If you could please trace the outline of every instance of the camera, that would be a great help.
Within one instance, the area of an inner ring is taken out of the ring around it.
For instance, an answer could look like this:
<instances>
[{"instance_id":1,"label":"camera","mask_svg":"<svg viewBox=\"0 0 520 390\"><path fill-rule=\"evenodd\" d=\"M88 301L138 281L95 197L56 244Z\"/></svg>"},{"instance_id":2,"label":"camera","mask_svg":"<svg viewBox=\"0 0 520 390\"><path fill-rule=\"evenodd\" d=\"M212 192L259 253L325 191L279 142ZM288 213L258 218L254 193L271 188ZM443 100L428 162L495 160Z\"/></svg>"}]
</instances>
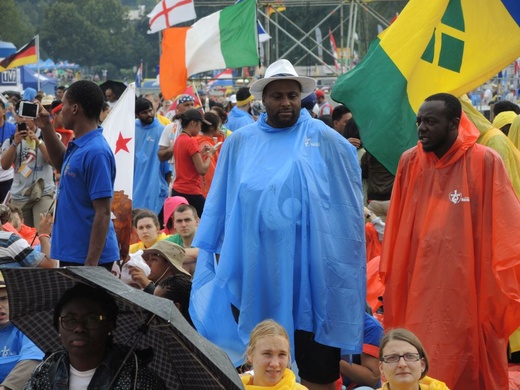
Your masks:
<instances>
[{"instance_id":1,"label":"camera","mask_svg":"<svg viewBox=\"0 0 520 390\"><path fill-rule=\"evenodd\" d=\"M21 117L27 118L34 119L37 117L39 108L38 104L27 101L21 101L19 107L18 111L18 115Z\"/></svg>"},{"instance_id":2,"label":"camera","mask_svg":"<svg viewBox=\"0 0 520 390\"><path fill-rule=\"evenodd\" d=\"M27 129L27 123L23 122L21 122L17 124L17 131L26 131Z\"/></svg>"}]
</instances>

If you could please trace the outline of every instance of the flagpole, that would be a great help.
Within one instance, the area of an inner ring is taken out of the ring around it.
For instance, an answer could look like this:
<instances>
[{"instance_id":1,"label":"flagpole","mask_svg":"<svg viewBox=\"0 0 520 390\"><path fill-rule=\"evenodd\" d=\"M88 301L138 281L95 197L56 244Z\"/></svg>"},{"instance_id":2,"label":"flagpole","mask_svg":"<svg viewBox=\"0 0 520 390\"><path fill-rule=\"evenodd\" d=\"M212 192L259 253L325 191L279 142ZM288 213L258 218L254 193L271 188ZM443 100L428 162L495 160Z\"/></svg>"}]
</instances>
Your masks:
<instances>
[{"instance_id":1,"label":"flagpole","mask_svg":"<svg viewBox=\"0 0 520 390\"><path fill-rule=\"evenodd\" d=\"M35 38L36 38L36 47L37 65L37 72L38 76L37 77L37 86L38 92L40 89L40 59L39 40L39 34L37 34Z\"/></svg>"}]
</instances>

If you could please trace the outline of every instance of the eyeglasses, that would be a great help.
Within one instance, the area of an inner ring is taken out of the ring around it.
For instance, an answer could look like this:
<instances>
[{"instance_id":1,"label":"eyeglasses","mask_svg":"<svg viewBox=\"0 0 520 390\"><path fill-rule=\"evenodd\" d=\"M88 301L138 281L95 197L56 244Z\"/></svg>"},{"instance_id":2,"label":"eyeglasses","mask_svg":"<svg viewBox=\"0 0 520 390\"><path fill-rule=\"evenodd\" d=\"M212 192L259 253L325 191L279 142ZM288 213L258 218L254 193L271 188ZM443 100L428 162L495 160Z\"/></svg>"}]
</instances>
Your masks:
<instances>
[{"instance_id":1,"label":"eyeglasses","mask_svg":"<svg viewBox=\"0 0 520 390\"><path fill-rule=\"evenodd\" d=\"M69 316L59 317L60 322L62 327L66 330L70 330L71 331L76 329L80 323L87 329L91 330L99 328L102 321L106 320L106 317L102 315L95 313L91 313L93 314L88 314L83 317L79 319L75 317Z\"/></svg>"},{"instance_id":2,"label":"eyeglasses","mask_svg":"<svg viewBox=\"0 0 520 390\"><path fill-rule=\"evenodd\" d=\"M415 362L420 360L421 358L419 354L417 353L406 353L402 355L396 354L387 355L383 356L380 360L383 362L388 363L398 363L401 358L404 358L405 362Z\"/></svg>"}]
</instances>

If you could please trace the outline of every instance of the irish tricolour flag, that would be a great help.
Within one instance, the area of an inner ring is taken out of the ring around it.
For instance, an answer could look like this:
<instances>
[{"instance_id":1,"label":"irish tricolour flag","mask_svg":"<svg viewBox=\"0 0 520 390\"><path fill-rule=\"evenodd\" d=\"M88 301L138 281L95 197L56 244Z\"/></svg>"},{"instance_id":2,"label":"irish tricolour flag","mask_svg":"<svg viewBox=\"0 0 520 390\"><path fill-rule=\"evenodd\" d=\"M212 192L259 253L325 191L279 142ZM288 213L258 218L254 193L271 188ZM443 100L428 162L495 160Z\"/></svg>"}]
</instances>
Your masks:
<instances>
[{"instance_id":1,"label":"irish tricolour flag","mask_svg":"<svg viewBox=\"0 0 520 390\"><path fill-rule=\"evenodd\" d=\"M218 69L232 68L258 65L258 52L256 16L256 0L243 0L238 3L199 20L191 27L170 28L164 31L160 64L160 80L162 93L167 100L175 97L186 89L186 81L188 77L198 73Z\"/></svg>"},{"instance_id":2,"label":"irish tricolour flag","mask_svg":"<svg viewBox=\"0 0 520 390\"><path fill-rule=\"evenodd\" d=\"M362 141L366 149L391 171L395 172L402 152L417 144L416 112L426 97L439 92L447 92L459 97L484 83L520 56L520 0L410 0L395 22L374 41L361 64L338 79L332 92L332 98L350 108L359 127Z\"/></svg>"}]
</instances>

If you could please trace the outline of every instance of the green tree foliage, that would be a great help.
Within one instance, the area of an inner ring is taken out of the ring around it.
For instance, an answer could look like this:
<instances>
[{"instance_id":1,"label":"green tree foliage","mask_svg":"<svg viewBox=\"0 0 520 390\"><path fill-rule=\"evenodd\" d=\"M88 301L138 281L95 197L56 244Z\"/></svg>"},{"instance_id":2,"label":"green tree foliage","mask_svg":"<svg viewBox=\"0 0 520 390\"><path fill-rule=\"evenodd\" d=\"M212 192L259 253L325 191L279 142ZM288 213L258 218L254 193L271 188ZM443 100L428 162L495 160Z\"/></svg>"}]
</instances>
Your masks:
<instances>
[{"instance_id":1,"label":"green tree foliage","mask_svg":"<svg viewBox=\"0 0 520 390\"><path fill-rule=\"evenodd\" d=\"M54 60L68 60L88 66L108 62L121 63L127 58L130 42L126 39L127 27L125 16L126 11L121 4L120 0L58 0L46 9L44 22L41 28L41 44Z\"/></svg>"},{"instance_id":2,"label":"green tree foliage","mask_svg":"<svg viewBox=\"0 0 520 390\"><path fill-rule=\"evenodd\" d=\"M21 13L14 0L0 0L0 40L4 41L11 42L18 48L19 48L30 40L34 35L34 27L23 18Z\"/></svg>"}]
</instances>

